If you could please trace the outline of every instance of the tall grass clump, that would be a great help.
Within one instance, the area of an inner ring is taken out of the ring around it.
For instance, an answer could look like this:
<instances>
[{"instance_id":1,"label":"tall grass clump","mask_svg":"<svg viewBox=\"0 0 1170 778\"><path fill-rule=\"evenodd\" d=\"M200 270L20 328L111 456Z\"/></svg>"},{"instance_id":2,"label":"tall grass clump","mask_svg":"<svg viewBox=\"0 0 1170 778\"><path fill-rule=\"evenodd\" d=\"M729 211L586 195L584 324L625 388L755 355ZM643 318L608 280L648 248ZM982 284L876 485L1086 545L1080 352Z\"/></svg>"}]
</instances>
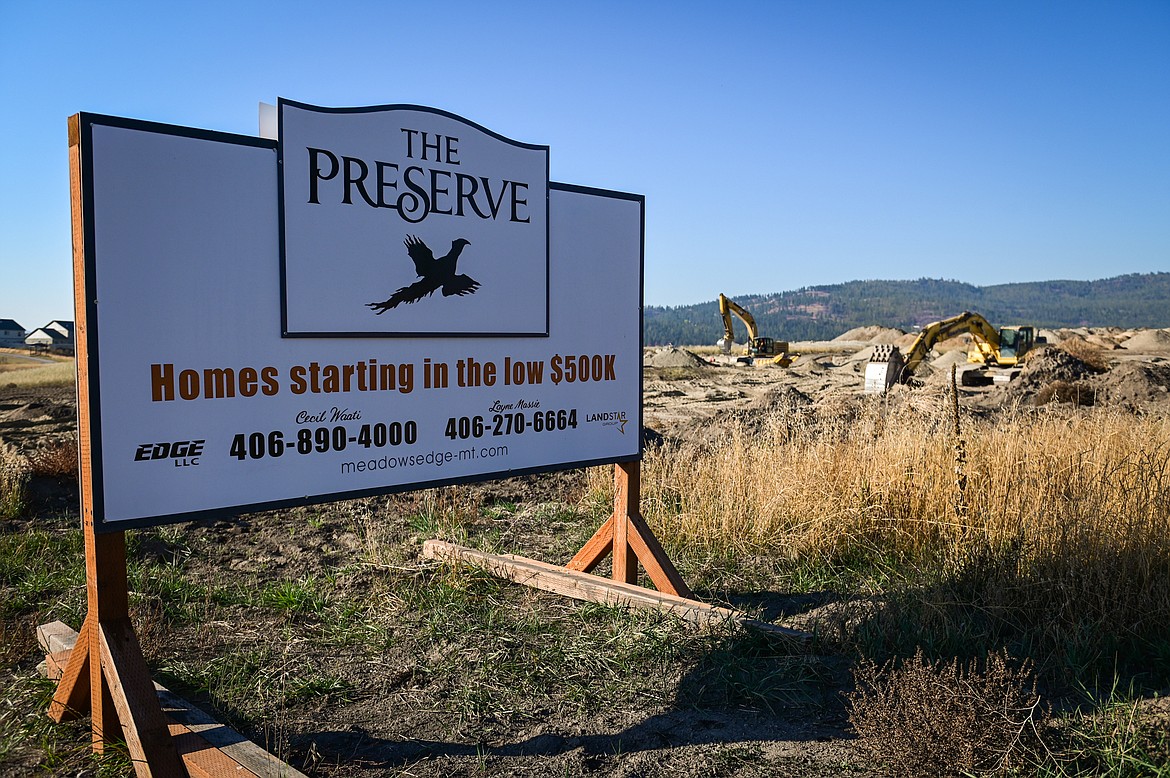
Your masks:
<instances>
[{"instance_id":1,"label":"tall grass clump","mask_svg":"<svg viewBox=\"0 0 1170 778\"><path fill-rule=\"evenodd\" d=\"M655 532L669 544L702 549L710 555L775 554L793 567L865 567L886 598L869 626L853 633L864 653L873 656L910 656L920 645L974 657L1004 647L1068 681L1129 667L1153 683L1170 683L1170 678L1170 489L1170 420L1099 409L1015 409L987 421L965 419L962 510L957 512L955 434L941 393L925 411L873 403L851 418L825 419L795 410L774 415L762 431L733 421L718 443L672 443L647 453L643 470L643 509Z\"/></svg>"},{"instance_id":2,"label":"tall grass clump","mask_svg":"<svg viewBox=\"0 0 1170 778\"><path fill-rule=\"evenodd\" d=\"M644 462L643 509L654 528L670 541L716 551L756 552L767 548L793 558L812 557L828 559L870 544L901 553L912 553L934 545L940 533L954 533L952 441L945 435L946 425L916 418L907 426L871 413L862 418L823 419L795 412L791 417L773 416L762 430L731 420L717 443L676 443L648 452Z\"/></svg>"},{"instance_id":3,"label":"tall grass clump","mask_svg":"<svg viewBox=\"0 0 1170 778\"><path fill-rule=\"evenodd\" d=\"M22 457L0 449L0 519L11 519L19 517L25 512L28 502L28 487L30 476L27 462Z\"/></svg>"},{"instance_id":4,"label":"tall grass clump","mask_svg":"<svg viewBox=\"0 0 1170 778\"><path fill-rule=\"evenodd\" d=\"M70 361L34 367L8 370L0 370L0 385L22 388L34 388L52 386L63 386L75 384L75 364Z\"/></svg>"}]
</instances>

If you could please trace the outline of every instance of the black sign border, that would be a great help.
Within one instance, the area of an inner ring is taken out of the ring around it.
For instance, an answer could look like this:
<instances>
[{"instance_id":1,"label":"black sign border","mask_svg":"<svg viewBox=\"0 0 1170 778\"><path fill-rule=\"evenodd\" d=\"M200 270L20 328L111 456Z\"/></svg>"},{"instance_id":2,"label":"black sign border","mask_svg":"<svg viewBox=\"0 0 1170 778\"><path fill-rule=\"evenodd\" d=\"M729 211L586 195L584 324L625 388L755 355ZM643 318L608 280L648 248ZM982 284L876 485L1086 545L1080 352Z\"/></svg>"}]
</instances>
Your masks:
<instances>
[{"instance_id":1,"label":"black sign border","mask_svg":"<svg viewBox=\"0 0 1170 778\"><path fill-rule=\"evenodd\" d=\"M611 457L484 473L452 479L439 479L317 495L132 519L106 520L105 516L101 421L98 315L96 294L97 270L95 259L95 216L93 178L93 126L104 126L232 144L278 150L278 142L263 138L100 114L81 112L79 116L80 189L83 225L83 279L75 279L75 295L87 292L86 300L75 300L75 311L84 312L85 320L76 324L85 327L86 403L78 405L79 413L86 412L89 425L88 441L78 441L84 449L82 461L89 461L92 488L89 498L95 532L100 534L184 522L229 519L252 513L394 494L436 487L476 483L516 477L642 460L645 446L643 431L644 405L640 389L637 404L638 455L631 457ZM642 354L644 343L645 195L549 181L549 189L606 198L636 202L639 206L639 285L638 354ZM643 386L644 366L639 357L638 387Z\"/></svg>"}]
</instances>

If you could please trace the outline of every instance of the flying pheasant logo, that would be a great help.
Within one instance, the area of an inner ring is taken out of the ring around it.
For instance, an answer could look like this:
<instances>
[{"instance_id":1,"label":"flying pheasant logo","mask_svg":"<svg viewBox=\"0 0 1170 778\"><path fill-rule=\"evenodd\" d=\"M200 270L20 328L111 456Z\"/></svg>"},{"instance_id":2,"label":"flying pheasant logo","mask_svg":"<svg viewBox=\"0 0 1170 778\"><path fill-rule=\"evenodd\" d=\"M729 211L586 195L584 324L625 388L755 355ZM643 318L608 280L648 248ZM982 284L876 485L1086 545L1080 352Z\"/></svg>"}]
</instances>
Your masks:
<instances>
[{"instance_id":1,"label":"flying pheasant logo","mask_svg":"<svg viewBox=\"0 0 1170 778\"><path fill-rule=\"evenodd\" d=\"M385 301L365 304L379 315L403 303L413 303L441 289L443 296L462 296L474 293L480 286L479 282L464 274L456 274L457 262L464 248L471 243L462 237L454 240L448 253L437 260L430 248L419 237L407 235L404 243L420 280L408 286L399 288Z\"/></svg>"}]
</instances>

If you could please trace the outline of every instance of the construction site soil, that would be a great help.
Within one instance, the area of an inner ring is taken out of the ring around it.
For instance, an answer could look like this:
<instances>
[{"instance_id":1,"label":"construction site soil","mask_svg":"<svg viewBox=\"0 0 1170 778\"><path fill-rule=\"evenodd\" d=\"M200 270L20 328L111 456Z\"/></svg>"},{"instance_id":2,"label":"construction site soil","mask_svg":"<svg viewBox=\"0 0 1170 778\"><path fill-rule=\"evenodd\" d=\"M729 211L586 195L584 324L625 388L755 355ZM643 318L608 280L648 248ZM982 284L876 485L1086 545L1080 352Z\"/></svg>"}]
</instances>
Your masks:
<instances>
[{"instance_id":1,"label":"construction site soil","mask_svg":"<svg viewBox=\"0 0 1170 778\"><path fill-rule=\"evenodd\" d=\"M224 661L223 653L264 650L284 663L326 667L344 682L347 694L289 703L276 721L244 731L263 746L278 740L283 757L310 775L342 776L553 775L575 776L876 775L854 743L838 693L807 707L786 710L704 704L702 694L686 691L703 678L686 674L652 679L665 693L582 713L588 706L466 715L438 702L448 681L426 676L420 656L391 650L373 660L348 646L305 639L277 615L268 623L234 623L229 619L176 627L149 615L169 606L157 601L139 605L148 618L141 637L151 666ZM896 386L879 400L862 394L864 368L875 343L907 344L914 336L877 327L850 331L834 341L791 344L798 357L791 367L737 365L682 348L647 348L644 363L644 426L649 437L705 437L720 419L735 417L743 423L796 409L819 414L849 414L868 401L913 405L919 395L949 391L952 365L965 366L962 338L940 344L935 358L920 371L920 387ZM425 495L397 495L331 511L297 509L184 526L189 538L181 546L156 533L132 547L137 557L181 565L185 574L208 582L243 581L259 590L276 581L327 580L342 593L366 592L375 569L352 562L370 540L355 530L354 516L376 517L402 529L387 534L403 544L395 574L418 579L435 570L418 552L427 534L406 518L428 499ZM1081 329L1045 333L1051 342L1026 361L1019 379L1002 386L960 388L960 404L982 415L1036 402L1071 402L1114 406L1135 413L1170 414L1170 333L1164 330ZM587 487L584 473L573 471L471 486L477 504L510 506L493 519L501 532L530 557L563 563L574 539L556 536L555 505L579 506ZM75 436L76 401L72 387L23 389L0 382L0 446L29 458ZM32 516L8 522L3 532L21 532L46 521L75 522L78 492L69 479L48 479L34 485ZM511 586L510 601L550 612L579 606L553 596ZM185 692L219 718L234 717L196 689ZM1074 339L1093 347L1089 360L1053 346ZM20 670L31 673L38 659L31 644ZM467 671L493 657L468 654ZM400 629L417 629L418 621L405 620Z\"/></svg>"}]
</instances>

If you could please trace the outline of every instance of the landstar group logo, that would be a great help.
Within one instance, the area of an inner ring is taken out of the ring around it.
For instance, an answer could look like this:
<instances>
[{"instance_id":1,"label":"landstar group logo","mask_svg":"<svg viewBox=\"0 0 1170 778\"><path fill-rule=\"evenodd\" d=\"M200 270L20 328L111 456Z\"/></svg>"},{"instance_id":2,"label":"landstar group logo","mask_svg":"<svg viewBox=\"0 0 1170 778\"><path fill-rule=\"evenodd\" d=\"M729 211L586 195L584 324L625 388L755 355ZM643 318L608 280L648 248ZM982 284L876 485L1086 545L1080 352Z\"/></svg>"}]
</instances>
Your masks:
<instances>
[{"instance_id":1,"label":"landstar group logo","mask_svg":"<svg viewBox=\"0 0 1170 778\"><path fill-rule=\"evenodd\" d=\"M435 258L430 248L418 237L408 235L404 241L409 257L413 262L417 277L422 280L400 288L386 301L365 304L379 315L404 303L413 303L441 289L443 297L473 295L481 284L466 274L456 274L457 263L463 249L471 243L462 237L454 240L448 253L439 259Z\"/></svg>"},{"instance_id":2,"label":"landstar group logo","mask_svg":"<svg viewBox=\"0 0 1170 778\"><path fill-rule=\"evenodd\" d=\"M614 427L619 432L624 435L626 426L628 422L628 418L625 411L592 411L586 414L586 423L593 424L599 424L604 427Z\"/></svg>"},{"instance_id":3,"label":"landstar group logo","mask_svg":"<svg viewBox=\"0 0 1170 778\"><path fill-rule=\"evenodd\" d=\"M415 106L382 106L363 108L323 108L280 100L279 108L282 330L285 337L468 336L549 336L549 280L548 147L513 141L453 114ZM459 303L402 306L433 296L460 297ZM385 247L402 238L415 273L398 250L388 258ZM385 300L371 302L371 288L395 289ZM459 271L460 258L473 260L474 276Z\"/></svg>"}]
</instances>

